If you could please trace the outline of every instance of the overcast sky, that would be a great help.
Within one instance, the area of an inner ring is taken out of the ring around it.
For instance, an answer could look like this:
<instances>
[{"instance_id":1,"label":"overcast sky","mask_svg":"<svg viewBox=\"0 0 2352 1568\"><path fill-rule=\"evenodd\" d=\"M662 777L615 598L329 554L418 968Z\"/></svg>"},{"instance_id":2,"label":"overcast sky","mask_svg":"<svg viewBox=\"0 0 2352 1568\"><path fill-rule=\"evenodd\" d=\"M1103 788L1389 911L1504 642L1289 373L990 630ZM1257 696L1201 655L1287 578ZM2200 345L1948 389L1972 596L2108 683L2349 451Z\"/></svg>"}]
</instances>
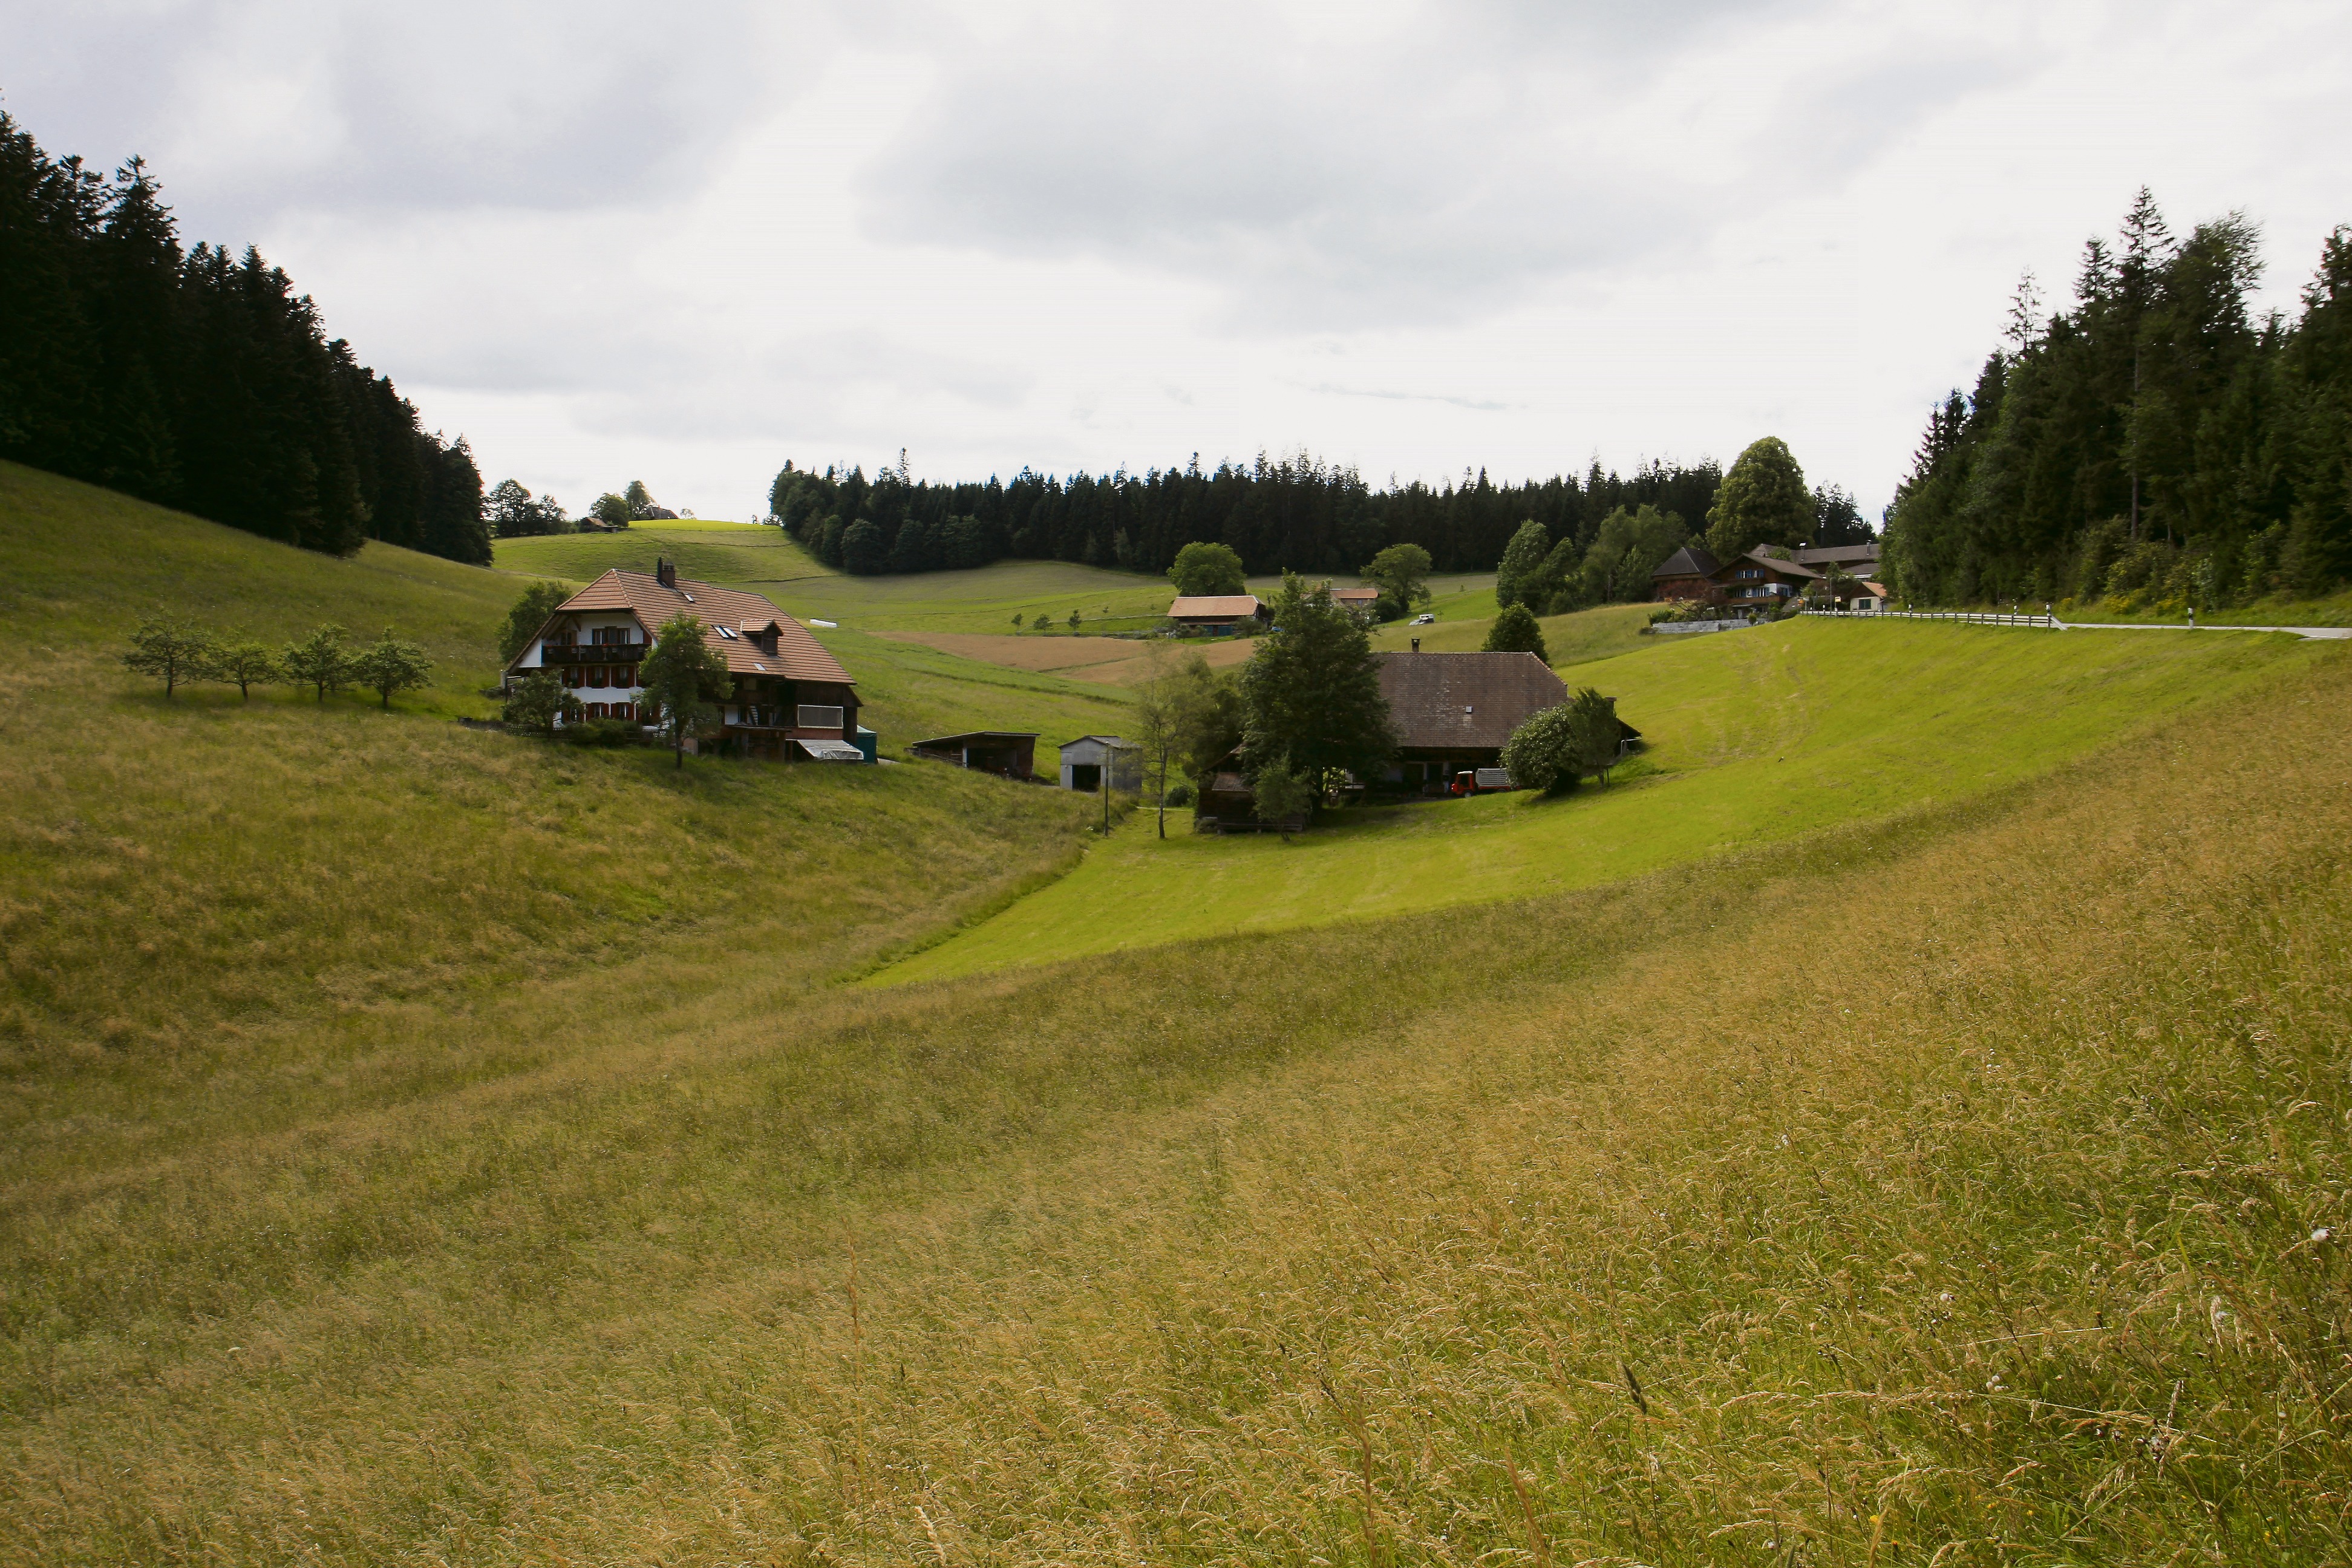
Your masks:
<instances>
[{"instance_id":1,"label":"overcast sky","mask_svg":"<svg viewBox=\"0 0 2352 1568\"><path fill-rule=\"evenodd\" d=\"M2085 237L2111 231L2138 185L2151 185L2177 228L2241 207L2266 232L2270 300L2291 308L2329 228L2352 217L2352 4L2282 0L2111 4L1706 0L1192 5L614 3L78 0L0 21L0 100L52 153L150 159L188 241L257 242L439 429L468 437L488 480L512 476L578 510L632 478L704 516L754 516L781 462L882 465L904 447L919 478L1145 468L1304 447L1383 482L1485 468L1500 479L1736 453L1761 434L1786 438L1814 481L1846 484L1874 517L1905 469L1931 400L1972 378L2028 266L2062 306Z\"/></svg>"}]
</instances>

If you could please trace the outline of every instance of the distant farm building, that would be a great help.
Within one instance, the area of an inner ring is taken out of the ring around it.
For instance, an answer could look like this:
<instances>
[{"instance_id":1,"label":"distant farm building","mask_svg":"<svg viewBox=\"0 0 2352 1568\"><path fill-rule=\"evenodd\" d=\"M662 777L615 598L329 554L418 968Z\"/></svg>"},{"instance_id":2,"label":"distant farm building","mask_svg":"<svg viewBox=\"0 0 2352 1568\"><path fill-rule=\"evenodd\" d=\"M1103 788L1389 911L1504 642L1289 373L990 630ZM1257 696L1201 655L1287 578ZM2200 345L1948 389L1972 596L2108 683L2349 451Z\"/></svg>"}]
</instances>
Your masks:
<instances>
[{"instance_id":1,"label":"distant farm building","mask_svg":"<svg viewBox=\"0 0 2352 1568\"><path fill-rule=\"evenodd\" d=\"M1370 616L1377 605L1381 592L1377 587L1363 586L1332 590L1330 596L1334 603L1365 616Z\"/></svg>"},{"instance_id":2,"label":"distant farm building","mask_svg":"<svg viewBox=\"0 0 2352 1568\"><path fill-rule=\"evenodd\" d=\"M1230 634L1240 625L1269 619L1270 612L1254 595L1180 596L1172 601L1167 617L1178 626L1203 630L1217 635Z\"/></svg>"},{"instance_id":3,"label":"distant farm building","mask_svg":"<svg viewBox=\"0 0 2352 1568\"><path fill-rule=\"evenodd\" d=\"M1698 600L1736 609L1755 609L1811 593L1841 607L1873 608L1886 596L1885 588L1872 580L1879 567L1880 545L1873 542L1855 545L1787 548L1761 545L1727 563L1718 561L1700 544L1685 545L1653 572L1654 597L1659 600ZM1842 582L1833 574L1843 573L1850 580Z\"/></svg>"},{"instance_id":4,"label":"distant farm building","mask_svg":"<svg viewBox=\"0 0 2352 1568\"><path fill-rule=\"evenodd\" d=\"M858 726L856 683L838 661L801 626L761 595L678 578L671 563L660 561L654 574L611 569L562 604L504 670L507 681L540 669L553 673L582 702L587 718L651 722L658 716L646 710L637 673L662 626L683 613L702 622L704 641L725 658L729 678L716 732L695 738L694 749L782 759L875 762L875 733Z\"/></svg>"},{"instance_id":5,"label":"distant farm building","mask_svg":"<svg viewBox=\"0 0 2352 1568\"><path fill-rule=\"evenodd\" d=\"M914 756L946 762L967 769L986 772L1025 782L1034 777L1034 749L1038 735L1034 732L980 731L929 739L913 743L908 749Z\"/></svg>"},{"instance_id":6,"label":"distant farm building","mask_svg":"<svg viewBox=\"0 0 2352 1568\"><path fill-rule=\"evenodd\" d=\"M1140 793L1142 770L1140 748L1116 736L1085 736L1059 746L1060 787L1087 794L1100 790L1107 765L1113 790Z\"/></svg>"},{"instance_id":7,"label":"distant farm building","mask_svg":"<svg viewBox=\"0 0 2352 1568\"><path fill-rule=\"evenodd\" d=\"M1525 652L1378 653L1380 684L1400 742L1388 782L1412 787L1444 782L1462 770L1497 766L1502 747L1524 720L1567 700L1567 686L1538 656Z\"/></svg>"}]
</instances>

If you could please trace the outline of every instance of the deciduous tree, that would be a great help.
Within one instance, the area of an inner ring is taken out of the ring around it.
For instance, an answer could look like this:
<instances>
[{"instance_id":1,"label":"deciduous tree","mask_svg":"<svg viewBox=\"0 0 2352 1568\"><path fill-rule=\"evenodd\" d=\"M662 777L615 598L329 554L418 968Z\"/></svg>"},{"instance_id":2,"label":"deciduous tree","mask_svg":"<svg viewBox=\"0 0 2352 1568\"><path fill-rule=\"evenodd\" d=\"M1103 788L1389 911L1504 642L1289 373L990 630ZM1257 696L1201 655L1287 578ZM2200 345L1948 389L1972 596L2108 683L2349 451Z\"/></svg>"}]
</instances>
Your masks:
<instances>
[{"instance_id":1,"label":"deciduous tree","mask_svg":"<svg viewBox=\"0 0 2352 1568\"><path fill-rule=\"evenodd\" d=\"M499 634L499 651L502 661L511 661L533 638L569 595L567 589L557 583L537 580L526 587L508 614Z\"/></svg>"},{"instance_id":2,"label":"deciduous tree","mask_svg":"<svg viewBox=\"0 0 2352 1568\"><path fill-rule=\"evenodd\" d=\"M1426 582L1433 566L1430 553L1419 544L1402 543L1382 549L1360 569L1360 574L1381 590L1382 601L1393 606L1398 615L1409 615L1415 605L1428 602L1432 596Z\"/></svg>"},{"instance_id":3,"label":"deciduous tree","mask_svg":"<svg viewBox=\"0 0 2352 1568\"><path fill-rule=\"evenodd\" d=\"M249 701L250 687L255 684L268 684L282 679L284 673L278 654L257 640L242 637L222 643L209 662L207 674L213 679L238 686L242 700Z\"/></svg>"},{"instance_id":4,"label":"deciduous tree","mask_svg":"<svg viewBox=\"0 0 2352 1568\"><path fill-rule=\"evenodd\" d=\"M692 615L681 614L663 625L641 666L642 700L656 709L673 742L677 767L683 769L683 742L694 730L710 721L717 714L716 701L725 693L728 672L725 658L707 642L703 624Z\"/></svg>"},{"instance_id":5,"label":"deciduous tree","mask_svg":"<svg viewBox=\"0 0 2352 1568\"><path fill-rule=\"evenodd\" d=\"M427 684L433 663L420 645L397 637L393 628L387 626L378 641L359 651L351 661L352 675L362 685L379 691L383 708L388 710L392 694L419 689Z\"/></svg>"},{"instance_id":6,"label":"deciduous tree","mask_svg":"<svg viewBox=\"0 0 2352 1568\"><path fill-rule=\"evenodd\" d=\"M352 679L351 657L344 641L345 632L339 625L323 624L302 639L286 645L280 656L280 664L288 679L297 684L313 685L317 700L322 703L325 696L348 685Z\"/></svg>"},{"instance_id":7,"label":"deciduous tree","mask_svg":"<svg viewBox=\"0 0 2352 1568\"><path fill-rule=\"evenodd\" d=\"M1226 544L1211 542L1192 542L1179 549L1168 574L1179 595L1190 596L1241 595L1247 591L1242 558Z\"/></svg>"},{"instance_id":8,"label":"deciduous tree","mask_svg":"<svg viewBox=\"0 0 2352 1568\"><path fill-rule=\"evenodd\" d=\"M131 636L131 648L121 656L123 666L134 671L164 680L167 699L173 697L178 683L205 676L218 645L211 633L185 620L152 617L142 622Z\"/></svg>"},{"instance_id":9,"label":"deciduous tree","mask_svg":"<svg viewBox=\"0 0 2352 1568\"><path fill-rule=\"evenodd\" d=\"M1764 437L1750 444L1726 475L1708 515L1707 548L1721 561L1732 560L1760 544L1792 546L1808 538L1815 519L1815 503L1801 469L1785 443L1776 437Z\"/></svg>"},{"instance_id":10,"label":"deciduous tree","mask_svg":"<svg viewBox=\"0 0 2352 1568\"><path fill-rule=\"evenodd\" d=\"M1483 646L1483 652L1526 652L1549 659L1541 627L1527 605L1515 603L1502 611L1492 624Z\"/></svg>"},{"instance_id":11,"label":"deciduous tree","mask_svg":"<svg viewBox=\"0 0 2352 1568\"><path fill-rule=\"evenodd\" d=\"M583 704L551 670L541 669L530 672L509 689L502 715L508 724L551 733L559 716L568 723L582 717Z\"/></svg>"},{"instance_id":12,"label":"deciduous tree","mask_svg":"<svg viewBox=\"0 0 2352 1568\"><path fill-rule=\"evenodd\" d=\"M1549 597L1549 586L1541 582L1542 566L1551 549L1550 537L1540 522L1530 518L1520 524L1505 549L1497 572L1496 595L1498 607L1507 608L1531 601L1540 605Z\"/></svg>"},{"instance_id":13,"label":"deciduous tree","mask_svg":"<svg viewBox=\"0 0 2352 1568\"><path fill-rule=\"evenodd\" d=\"M1309 587L1295 574L1286 574L1273 605L1273 626L1242 676L1244 751L1252 774L1268 766L1299 770L1315 781L1336 769L1351 772L1360 778L1377 778L1395 748L1394 735L1365 625L1345 608L1333 603L1327 586Z\"/></svg>"}]
</instances>

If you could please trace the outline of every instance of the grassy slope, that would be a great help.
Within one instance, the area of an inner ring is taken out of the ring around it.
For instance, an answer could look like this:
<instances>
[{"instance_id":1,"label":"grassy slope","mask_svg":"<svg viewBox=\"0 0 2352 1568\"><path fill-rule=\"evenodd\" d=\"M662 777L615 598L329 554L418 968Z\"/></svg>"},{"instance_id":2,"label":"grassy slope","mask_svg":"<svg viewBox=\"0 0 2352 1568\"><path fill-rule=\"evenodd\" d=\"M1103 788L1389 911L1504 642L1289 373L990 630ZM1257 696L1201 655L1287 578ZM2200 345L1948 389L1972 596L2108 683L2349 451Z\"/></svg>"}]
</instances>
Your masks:
<instances>
[{"instance_id":1,"label":"grassy slope","mask_svg":"<svg viewBox=\"0 0 2352 1568\"><path fill-rule=\"evenodd\" d=\"M1360 919L1594 885L1704 856L1785 840L1814 829L1966 797L2046 770L2182 705L2225 696L2254 678L2310 658L2310 646L2282 637L2119 639L1897 623L1875 626L1797 622L1664 645L1577 669L1576 678L1619 698L1619 710L1645 732L1651 750L1611 786L1557 800L1510 795L1341 815L1303 839L1195 837L1182 815L1165 842L1141 814L1066 879L876 978L879 983L938 977L1223 933Z\"/></svg>"},{"instance_id":2,"label":"grassy slope","mask_svg":"<svg viewBox=\"0 0 2352 1568\"><path fill-rule=\"evenodd\" d=\"M927 769L799 770L698 761L680 773L662 752L584 751L466 730L413 711L479 703L462 689L383 714L370 697L317 704L283 693L242 704L226 689L195 688L171 703L113 663L125 623L148 604L277 634L330 616L355 626L392 618L436 650L442 677L483 679L514 579L373 545L352 562L327 560L23 469L0 468L0 581L11 584L8 626L32 649L16 698L0 716L0 921L7 984L0 998L0 1056L18 1085L0 1116L21 1130L42 1121L62 1071L89 1115L131 1117L158 1078L367 1072L419 1008L509 1006L509 988L633 962L677 965L680 983L743 942L775 948L769 973L814 984L1044 872L1073 847L1084 804ZM540 1016L527 1007L472 1039L448 1024L448 1073L556 1047L530 1037ZM898 699L917 714L941 700L911 691ZM20 1131L26 1158L48 1134Z\"/></svg>"},{"instance_id":3,"label":"grassy slope","mask_svg":"<svg viewBox=\"0 0 2352 1568\"><path fill-rule=\"evenodd\" d=\"M352 1100L257 1136L226 1130L162 1155L109 1148L7 1185L0 1558L30 1563L352 1560L495 1563L1654 1562L2342 1561L2348 1452L2335 1394L2352 1294L2342 1247L2348 1159L2343 1018L2352 1005L2351 663L2323 652L2310 668L2077 765L1905 819L1570 897L1087 961L1047 974L779 1003L763 946L698 1005L587 1018L593 1049L406 1104Z\"/></svg>"},{"instance_id":4,"label":"grassy slope","mask_svg":"<svg viewBox=\"0 0 2352 1568\"><path fill-rule=\"evenodd\" d=\"M681 521L676 523L639 523L625 533L541 536L499 541L494 547L494 563L502 571L538 574L583 584L613 568L651 573L661 558L676 563L682 575L699 580L739 584L774 595L778 584L832 574L779 530L753 525Z\"/></svg>"},{"instance_id":5,"label":"grassy slope","mask_svg":"<svg viewBox=\"0 0 2352 1568\"><path fill-rule=\"evenodd\" d=\"M1024 563L909 577L857 578L833 574L774 528L680 521L637 525L625 534L585 534L501 541L496 548L499 567L585 581L613 567L651 572L657 555L676 561L684 575L762 592L791 616L836 620L839 629L815 628L815 634L857 678L865 707L860 720L877 732L885 753L904 756L906 745L929 736L982 729L1037 731L1046 742L1119 730L1128 708L1123 694L1051 675L1012 671L992 662L872 636L874 628L951 622L1008 631L1011 610L997 614L1001 595L1028 593L1098 602L1136 595L1131 575L1047 563Z\"/></svg>"}]
</instances>

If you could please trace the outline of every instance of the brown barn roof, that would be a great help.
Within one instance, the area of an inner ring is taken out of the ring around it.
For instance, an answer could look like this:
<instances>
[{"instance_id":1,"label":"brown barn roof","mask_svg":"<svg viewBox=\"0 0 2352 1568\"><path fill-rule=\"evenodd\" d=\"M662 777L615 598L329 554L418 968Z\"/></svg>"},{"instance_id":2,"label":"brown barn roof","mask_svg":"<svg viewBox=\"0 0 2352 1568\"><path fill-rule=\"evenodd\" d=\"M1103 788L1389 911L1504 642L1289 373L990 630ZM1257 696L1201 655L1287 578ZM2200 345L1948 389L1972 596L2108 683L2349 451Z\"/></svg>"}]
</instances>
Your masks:
<instances>
[{"instance_id":1,"label":"brown barn roof","mask_svg":"<svg viewBox=\"0 0 2352 1568\"><path fill-rule=\"evenodd\" d=\"M1254 595L1228 595L1178 596L1171 604L1167 615L1171 617L1239 618L1255 616L1259 609L1259 600Z\"/></svg>"},{"instance_id":2,"label":"brown barn roof","mask_svg":"<svg viewBox=\"0 0 2352 1568\"><path fill-rule=\"evenodd\" d=\"M1541 659L1530 653L1379 653L1381 686L1402 746L1408 748L1499 748L1527 717L1567 700L1567 687Z\"/></svg>"},{"instance_id":3,"label":"brown barn roof","mask_svg":"<svg viewBox=\"0 0 2352 1568\"><path fill-rule=\"evenodd\" d=\"M1682 547L1653 571L1654 579L1710 575L1719 565L1715 557L1702 546L1693 544Z\"/></svg>"},{"instance_id":4,"label":"brown barn roof","mask_svg":"<svg viewBox=\"0 0 2352 1568\"><path fill-rule=\"evenodd\" d=\"M1370 586L1333 589L1330 596L1336 604L1371 604L1379 599L1381 589Z\"/></svg>"},{"instance_id":5,"label":"brown barn roof","mask_svg":"<svg viewBox=\"0 0 2352 1568\"><path fill-rule=\"evenodd\" d=\"M1801 547L1796 552L1796 559L1801 563L1811 565L1829 563L1849 566L1858 563L1876 564L1881 559L1881 545L1875 542L1849 545Z\"/></svg>"},{"instance_id":6,"label":"brown barn roof","mask_svg":"<svg viewBox=\"0 0 2352 1568\"><path fill-rule=\"evenodd\" d=\"M681 613L693 615L705 625L705 641L724 656L730 672L854 686L855 680L800 623L783 615L762 595L680 578L673 588L649 574L611 569L557 608L556 615L580 611L630 611L651 639L666 623ZM771 656L749 635L774 627L778 651ZM730 638L719 629L722 626L746 635Z\"/></svg>"}]
</instances>

